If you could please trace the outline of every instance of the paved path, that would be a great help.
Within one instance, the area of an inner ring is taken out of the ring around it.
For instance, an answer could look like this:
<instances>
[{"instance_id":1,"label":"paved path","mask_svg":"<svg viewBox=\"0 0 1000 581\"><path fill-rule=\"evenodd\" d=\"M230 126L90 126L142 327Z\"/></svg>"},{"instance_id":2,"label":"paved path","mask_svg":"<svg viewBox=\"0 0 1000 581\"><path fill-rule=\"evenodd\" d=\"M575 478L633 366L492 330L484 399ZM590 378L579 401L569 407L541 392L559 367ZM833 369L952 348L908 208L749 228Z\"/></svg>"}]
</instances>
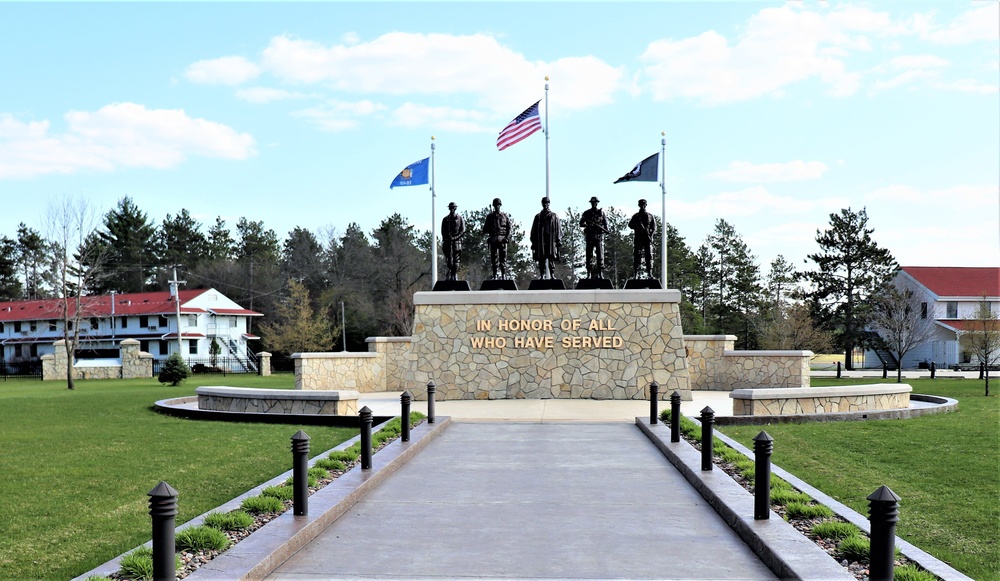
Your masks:
<instances>
[{"instance_id":1,"label":"paved path","mask_svg":"<svg viewBox=\"0 0 1000 581\"><path fill-rule=\"evenodd\" d=\"M506 423L457 422L308 545L283 564L268 579L290 581L309 579L494 578L627 579L771 579L773 575L634 426L624 423Z\"/></svg>"}]
</instances>

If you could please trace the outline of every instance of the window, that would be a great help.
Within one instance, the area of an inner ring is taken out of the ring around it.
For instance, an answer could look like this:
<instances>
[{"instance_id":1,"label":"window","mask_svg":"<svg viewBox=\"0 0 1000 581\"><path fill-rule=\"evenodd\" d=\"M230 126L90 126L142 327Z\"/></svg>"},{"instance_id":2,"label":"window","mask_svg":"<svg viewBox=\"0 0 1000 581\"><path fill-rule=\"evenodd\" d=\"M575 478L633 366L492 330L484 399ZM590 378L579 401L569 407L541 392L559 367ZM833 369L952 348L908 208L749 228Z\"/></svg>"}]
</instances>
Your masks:
<instances>
[{"instance_id":1,"label":"window","mask_svg":"<svg viewBox=\"0 0 1000 581\"><path fill-rule=\"evenodd\" d=\"M188 341L189 347L189 355L196 355L198 352L198 341L194 339Z\"/></svg>"},{"instance_id":2,"label":"window","mask_svg":"<svg viewBox=\"0 0 1000 581\"><path fill-rule=\"evenodd\" d=\"M957 319L958 317L957 310L958 312L958 303L954 301L950 301L946 303L946 318L951 319Z\"/></svg>"},{"instance_id":3,"label":"window","mask_svg":"<svg viewBox=\"0 0 1000 581\"><path fill-rule=\"evenodd\" d=\"M90 317L90 326L91 330L97 330L99 327L99 322L98 318L94 317Z\"/></svg>"},{"instance_id":4,"label":"window","mask_svg":"<svg viewBox=\"0 0 1000 581\"><path fill-rule=\"evenodd\" d=\"M925 319L927 318L928 308L927 302L922 302L921 305L921 319Z\"/></svg>"},{"instance_id":5,"label":"window","mask_svg":"<svg viewBox=\"0 0 1000 581\"><path fill-rule=\"evenodd\" d=\"M149 326L149 320L148 322L149 317L146 315L141 315L139 318L139 327L141 328L145 328Z\"/></svg>"},{"instance_id":6,"label":"window","mask_svg":"<svg viewBox=\"0 0 1000 581\"><path fill-rule=\"evenodd\" d=\"M1 334L4 330L4 325L1 321L0 323L0 332Z\"/></svg>"},{"instance_id":7,"label":"window","mask_svg":"<svg viewBox=\"0 0 1000 581\"><path fill-rule=\"evenodd\" d=\"M19 322L15 322L14 325L14 332L17 333L21 332L21 323Z\"/></svg>"},{"instance_id":8,"label":"window","mask_svg":"<svg viewBox=\"0 0 1000 581\"><path fill-rule=\"evenodd\" d=\"M33 321L29 323L29 329L32 333L33 332L37 330L37 323L34 321Z\"/></svg>"},{"instance_id":9,"label":"window","mask_svg":"<svg viewBox=\"0 0 1000 581\"><path fill-rule=\"evenodd\" d=\"M48 324L48 330L51 332L57 331L57 325L56 321L50 321Z\"/></svg>"},{"instance_id":10,"label":"window","mask_svg":"<svg viewBox=\"0 0 1000 581\"><path fill-rule=\"evenodd\" d=\"M68 329L69 331L73 331L74 327L74 322L71 320L70 319L67 323Z\"/></svg>"},{"instance_id":11,"label":"window","mask_svg":"<svg viewBox=\"0 0 1000 581\"><path fill-rule=\"evenodd\" d=\"M149 340L140 340L140 351L149 353Z\"/></svg>"},{"instance_id":12,"label":"window","mask_svg":"<svg viewBox=\"0 0 1000 581\"><path fill-rule=\"evenodd\" d=\"M197 315L188 315L187 318L187 326L192 327L196 327L198 323L197 320Z\"/></svg>"},{"instance_id":13,"label":"window","mask_svg":"<svg viewBox=\"0 0 1000 581\"><path fill-rule=\"evenodd\" d=\"M160 315L158 321L159 319L159 326L163 327L167 327L168 325L168 320L166 316L162 315Z\"/></svg>"},{"instance_id":14,"label":"window","mask_svg":"<svg viewBox=\"0 0 1000 581\"><path fill-rule=\"evenodd\" d=\"M159 341L159 354L162 355L168 355L169 351L169 343L166 341Z\"/></svg>"},{"instance_id":15,"label":"window","mask_svg":"<svg viewBox=\"0 0 1000 581\"><path fill-rule=\"evenodd\" d=\"M120 322L120 328L123 329L127 328L127 324L128 318L126 317L121 317Z\"/></svg>"}]
</instances>

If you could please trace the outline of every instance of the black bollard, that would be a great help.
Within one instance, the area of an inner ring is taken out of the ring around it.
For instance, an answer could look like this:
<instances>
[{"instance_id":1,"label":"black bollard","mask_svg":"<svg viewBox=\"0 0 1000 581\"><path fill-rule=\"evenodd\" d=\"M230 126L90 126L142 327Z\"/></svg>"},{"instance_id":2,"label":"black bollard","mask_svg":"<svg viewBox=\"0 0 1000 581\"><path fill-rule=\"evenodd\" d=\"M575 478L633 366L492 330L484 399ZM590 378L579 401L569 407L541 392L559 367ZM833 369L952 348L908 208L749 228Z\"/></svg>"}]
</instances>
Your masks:
<instances>
[{"instance_id":1,"label":"black bollard","mask_svg":"<svg viewBox=\"0 0 1000 581\"><path fill-rule=\"evenodd\" d=\"M770 513L770 492L771 464L770 460L773 450L773 438L765 431L761 431L754 439L755 465L755 486L754 520L768 520Z\"/></svg>"},{"instance_id":2,"label":"black bollard","mask_svg":"<svg viewBox=\"0 0 1000 581\"><path fill-rule=\"evenodd\" d=\"M427 385L427 421L429 425L435 423L435 416L434 409L436 388L433 381L429 381Z\"/></svg>"},{"instance_id":3,"label":"black bollard","mask_svg":"<svg viewBox=\"0 0 1000 581\"><path fill-rule=\"evenodd\" d=\"M979 375L978 380L983 380L985 376L985 363L981 362L979 368Z\"/></svg>"},{"instance_id":4,"label":"black bollard","mask_svg":"<svg viewBox=\"0 0 1000 581\"><path fill-rule=\"evenodd\" d=\"M883 485L866 498L869 500L869 520L871 524L870 545L870 558L869 577L870 581L892 581L894 576L895 527L898 520L900 498L887 487Z\"/></svg>"},{"instance_id":5,"label":"black bollard","mask_svg":"<svg viewBox=\"0 0 1000 581\"><path fill-rule=\"evenodd\" d=\"M656 381L652 381L649 386L650 406L650 424L653 425L657 424L658 420L657 416L658 412L657 406L658 392L659 385Z\"/></svg>"},{"instance_id":6,"label":"black bollard","mask_svg":"<svg viewBox=\"0 0 1000 581\"><path fill-rule=\"evenodd\" d=\"M680 393L678 391L674 391L670 397L671 405L671 442L680 442L680 419L681 397Z\"/></svg>"},{"instance_id":7,"label":"black bollard","mask_svg":"<svg viewBox=\"0 0 1000 581\"><path fill-rule=\"evenodd\" d=\"M401 396L401 442L408 442L410 439L410 409L412 397L409 391L404 391Z\"/></svg>"},{"instance_id":8,"label":"black bollard","mask_svg":"<svg viewBox=\"0 0 1000 581\"><path fill-rule=\"evenodd\" d=\"M152 545L153 581L174 581L176 577L175 549L175 518L178 513L177 496L178 492L163 480L156 487L147 493L149 497L149 512L152 522Z\"/></svg>"},{"instance_id":9,"label":"black bollard","mask_svg":"<svg viewBox=\"0 0 1000 581\"><path fill-rule=\"evenodd\" d=\"M359 412L360 427L361 465L361 469L366 470L371 469L372 465L372 426L373 420L371 410L365 405Z\"/></svg>"},{"instance_id":10,"label":"black bollard","mask_svg":"<svg viewBox=\"0 0 1000 581\"><path fill-rule=\"evenodd\" d=\"M884 361L883 363L882 370L882 378L885 379L887 378L887 374L888 370L887 365Z\"/></svg>"},{"instance_id":11,"label":"black bollard","mask_svg":"<svg viewBox=\"0 0 1000 581\"><path fill-rule=\"evenodd\" d=\"M291 437L291 449L293 457L293 514L297 516L308 515L308 455L310 447L309 441L310 437L300 429Z\"/></svg>"},{"instance_id":12,"label":"black bollard","mask_svg":"<svg viewBox=\"0 0 1000 581\"><path fill-rule=\"evenodd\" d=\"M930 378L932 379L936 379L936 363L931 361L930 366Z\"/></svg>"},{"instance_id":13,"label":"black bollard","mask_svg":"<svg viewBox=\"0 0 1000 581\"><path fill-rule=\"evenodd\" d=\"M842 375L842 363L839 361L837 361L837 370L836 377L837 379L841 379Z\"/></svg>"},{"instance_id":14,"label":"black bollard","mask_svg":"<svg viewBox=\"0 0 1000 581\"><path fill-rule=\"evenodd\" d=\"M709 471L713 470L713 450L714 446L713 437L714 411L711 407L707 406L701 410L702 438L701 443L702 446L701 452L701 471Z\"/></svg>"}]
</instances>

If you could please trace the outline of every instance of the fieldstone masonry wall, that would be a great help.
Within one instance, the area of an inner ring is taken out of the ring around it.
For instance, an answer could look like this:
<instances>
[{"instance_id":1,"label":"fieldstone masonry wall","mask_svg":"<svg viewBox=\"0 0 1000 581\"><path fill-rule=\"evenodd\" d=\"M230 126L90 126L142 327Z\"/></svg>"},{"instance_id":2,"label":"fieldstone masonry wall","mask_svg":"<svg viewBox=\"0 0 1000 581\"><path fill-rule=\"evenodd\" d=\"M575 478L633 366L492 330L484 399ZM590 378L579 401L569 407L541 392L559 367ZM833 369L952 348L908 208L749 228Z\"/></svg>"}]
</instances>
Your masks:
<instances>
[{"instance_id":1,"label":"fieldstone masonry wall","mask_svg":"<svg viewBox=\"0 0 1000 581\"><path fill-rule=\"evenodd\" d=\"M873 385L844 386L798 389L735 389L730 396L733 400L733 416L748 415L757 416L857 412L896 409L905 409L909 407L911 386L903 384L877 384Z\"/></svg>"},{"instance_id":2,"label":"fieldstone masonry wall","mask_svg":"<svg viewBox=\"0 0 1000 581\"><path fill-rule=\"evenodd\" d=\"M411 350L411 337L375 337L366 339L369 352L377 353L381 355L385 371L384 381L373 386L372 391L400 391L404 389L403 382L403 377L408 368L408 360Z\"/></svg>"},{"instance_id":3,"label":"fieldstone masonry wall","mask_svg":"<svg viewBox=\"0 0 1000 581\"><path fill-rule=\"evenodd\" d=\"M331 391L313 391L307 392L277 389L264 389L211 386L196 388L198 409L242 413L325 415L356 415L358 411L357 401L359 393L351 390Z\"/></svg>"},{"instance_id":4,"label":"fieldstone masonry wall","mask_svg":"<svg viewBox=\"0 0 1000 581\"><path fill-rule=\"evenodd\" d=\"M121 359L113 362L103 361L99 363L93 363L85 361L78 361L73 367L73 379L113 379L148 378L152 377L153 358L151 354L139 350L140 341L132 339L126 339L121 341L120 347ZM54 342L54 353L41 356L43 381L56 380L65 380L66 374L67 357L64 340Z\"/></svg>"},{"instance_id":5,"label":"fieldstone masonry wall","mask_svg":"<svg viewBox=\"0 0 1000 581\"><path fill-rule=\"evenodd\" d=\"M321 352L319 353L297 353L292 355L295 369L295 388L299 390L326 390L345 389L365 391L385 391L386 379L384 355L377 353Z\"/></svg>"},{"instance_id":6,"label":"fieldstone masonry wall","mask_svg":"<svg viewBox=\"0 0 1000 581\"><path fill-rule=\"evenodd\" d=\"M687 350L692 389L727 391L744 388L771 387L789 388L810 386L809 364L813 355L812 351L733 351L736 335L684 335L684 343Z\"/></svg>"},{"instance_id":7,"label":"fieldstone masonry wall","mask_svg":"<svg viewBox=\"0 0 1000 581\"><path fill-rule=\"evenodd\" d=\"M660 385L660 397L666 399L674 390L691 399L678 305L679 293L673 290L601 291L500 291L468 293L416 293L414 300L416 313L408 367L403 386L417 399L426 399L426 383L433 379L437 386L436 399L546 399L550 398L617 399L646 399L648 384L655 379Z\"/></svg>"}]
</instances>

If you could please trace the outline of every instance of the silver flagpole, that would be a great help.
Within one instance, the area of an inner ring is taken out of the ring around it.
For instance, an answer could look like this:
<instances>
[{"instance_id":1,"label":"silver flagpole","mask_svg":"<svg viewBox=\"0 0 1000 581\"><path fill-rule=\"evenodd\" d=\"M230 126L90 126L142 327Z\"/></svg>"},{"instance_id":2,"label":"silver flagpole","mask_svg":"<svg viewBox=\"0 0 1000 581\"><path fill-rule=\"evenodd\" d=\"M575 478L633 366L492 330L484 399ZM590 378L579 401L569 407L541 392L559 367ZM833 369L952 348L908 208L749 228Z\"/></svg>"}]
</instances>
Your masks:
<instances>
[{"instance_id":1,"label":"silver flagpole","mask_svg":"<svg viewBox=\"0 0 1000 581\"><path fill-rule=\"evenodd\" d=\"M663 288L669 288L667 280L668 266L668 254L667 250L668 244L668 237L666 215L666 190L665 183L666 179L665 164L665 132L661 132L661 189L662 195L661 224L661 248L662 256L661 260L662 280Z\"/></svg>"},{"instance_id":2,"label":"silver flagpole","mask_svg":"<svg viewBox=\"0 0 1000 581\"><path fill-rule=\"evenodd\" d=\"M435 149L434 136L431 136L431 158L430 162L431 178L431 191L432 229L431 252L431 282L432 290L436 283L438 270L437 265L437 230L435 206L436 206L435 171Z\"/></svg>"},{"instance_id":3,"label":"silver flagpole","mask_svg":"<svg viewBox=\"0 0 1000 581\"><path fill-rule=\"evenodd\" d=\"M548 97L549 85L548 83L549 77L546 75L545 92L545 147L546 163L545 167L546 171L546 182L545 193L546 197L550 197L549 147L549 126Z\"/></svg>"}]
</instances>

